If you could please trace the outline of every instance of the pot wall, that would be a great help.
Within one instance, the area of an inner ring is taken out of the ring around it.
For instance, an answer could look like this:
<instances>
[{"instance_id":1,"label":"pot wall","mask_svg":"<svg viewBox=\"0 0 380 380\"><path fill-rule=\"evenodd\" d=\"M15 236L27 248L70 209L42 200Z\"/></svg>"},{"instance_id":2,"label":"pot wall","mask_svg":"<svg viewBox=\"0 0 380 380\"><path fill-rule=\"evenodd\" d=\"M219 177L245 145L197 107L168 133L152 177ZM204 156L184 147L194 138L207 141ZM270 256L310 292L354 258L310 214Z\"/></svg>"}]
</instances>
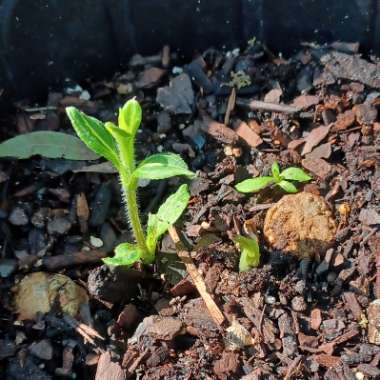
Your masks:
<instances>
[{"instance_id":1,"label":"pot wall","mask_svg":"<svg viewBox=\"0 0 380 380\"><path fill-rule=\"evenodd\" d=\"M300 42L305 41L327 42L336 40L359 41L364 49L380 52L380 11L377 0L185 0L0 0L0 88L4 89L0 100L41 94L67 77L77 80L92 76L100 77L110 73L123 66L134 52L145 54L156 54L165 43L187 56L197 50L201 51L209 46L231 48L246 44L247 40L255 36L273 50L289 53L298 48Z\"/></svg>"}]
</instances>

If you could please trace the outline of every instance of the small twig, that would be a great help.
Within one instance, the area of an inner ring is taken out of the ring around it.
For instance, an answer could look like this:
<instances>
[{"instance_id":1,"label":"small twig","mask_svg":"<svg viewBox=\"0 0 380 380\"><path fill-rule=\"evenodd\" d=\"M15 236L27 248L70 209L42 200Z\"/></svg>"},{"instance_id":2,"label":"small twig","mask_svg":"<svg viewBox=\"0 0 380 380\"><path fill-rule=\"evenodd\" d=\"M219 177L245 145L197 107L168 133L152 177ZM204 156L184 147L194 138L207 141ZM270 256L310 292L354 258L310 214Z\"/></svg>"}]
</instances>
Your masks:
<instances>
[{"instance_id":1,"label":"small twig","mask_svg":"<svg viewBox=\"0 0 380 380\"><path fill-rule=\"evenodd\" d=\"M132 376L140 364L147 356L149 352L149 348L146 348L133 362L127 370L126 378L128 378Z\"/></svg>"},{"instance_id":2,"label":"small twig","mask_svg":"<svg viewBox=\"0 0 380 380\"><path fill-rule=\"evenodd\" d=\"M85 341L87 341L93 345L96 346L95 338L97 338L101 340L105 340L98 332L89 326L86 325L77 321L73 318L67 315L63 315L63 320L85 339ZM104 352L104 350L100 348L99 348L101 352Z\"/></svg>"},{"instance_id":3,"label":"small twig","mask_svg":"<svg viewBox=\"0 0 380 380\"><path fill-rule=\"evenodd\" d=\"M259 333L260 333L262 337L263 335L263 323L265 311L267 305L265 304L262 311L260 315L260 317L258 325L259 329Z\"/></svg>"},{"instance_id":4,"label":"small twig","mask_svg":"<svg viewBox=\"0 0 380 380\"><path fill-rule=\"evenodd\" d=\"M250 208L249 211L250 212L254 212L266 210L272 207L275 203L271 203L267 204L262 204L256 205Z\"/></svg>"},{"instance_id":5,"label":"small twig","mask_svg":"<svg viewBox=\"0 0 380 380\"><path fill-rule=\"evenodd\" d=\"M220 326L224 323L225 319L223 314L211 296L208 292L206 286L193 261L188 251L185 250L182 246L180 239L176 230L174 227L169 227L169 234L176 246L178 255L184 263L188 272L194 283L200 295L203 299L210 314L215 323Z\"/></svg>"},{"instance_id":6,"label":"small twig","mask_svg":"<svg viewBox=\"0 0 380 380\"><path fill-rule=\"evenodd\" d=\"M224 124L227 126L229 125L231 113L234 110L236 101L236 90L234 86L233 88L232 86L231 93L228 100L226 112L224 120Z\"/></svg>"},{"instance_id":7,"label":"small twig","mask_svg":"<svg viewBox=\"0 0 380 380\"><path fill-rule=\"evenodd\" d=\"M31 107L22 109L24 110L24 111L29 113L40 112L52 111L56 111L58 107L54 106L45 106L43 107Z\"/></svg>"},{"instance_id":8,"label":"small twig","mask_svg":"<svg viewBox=\"0 0 380 380\"><path fill-rule=\"evenodd\" d=\"M247 107L252 110L264 111L271 112L286 113L290 114L292 113L296 113L300 111L300 109L296 107L282 104L272 103L256 100L248 101L248 102L242 99L237 99L236 104L239 106L243 107Z\"/></svg>"}]
</instances>

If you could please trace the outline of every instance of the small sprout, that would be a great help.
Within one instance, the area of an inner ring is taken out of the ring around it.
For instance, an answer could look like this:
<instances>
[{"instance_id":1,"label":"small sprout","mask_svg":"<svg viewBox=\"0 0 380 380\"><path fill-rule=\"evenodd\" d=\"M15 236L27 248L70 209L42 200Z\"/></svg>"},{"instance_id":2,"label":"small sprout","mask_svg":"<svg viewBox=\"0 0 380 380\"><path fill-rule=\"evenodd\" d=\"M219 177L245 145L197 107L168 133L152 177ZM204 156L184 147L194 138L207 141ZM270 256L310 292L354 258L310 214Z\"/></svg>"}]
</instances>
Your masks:
<instances>
[{"instance_id":1,"label":"small sprout","mask_svg":"<svg viewBox=\"0 0 380 380\"><path fill-rule=\"evenodd\" d=\"M247 45L250 47L253 47L256 43L257 41L256 36L253 36L252 38L247 41Z\"/></svg>"},{"instance_id":2,"label":"small sprout","mask_svg":"<svg viewBox=\"0 0 380 380\"><path fill-rule=\"evenodd\" d=\"M241 71L236 72L236 73L232 71L231 74L231 81L227 84L231 87L235 87L238 89L240 89L251 85L251 79L249 75L248 75L244 72L240 70Z\"/></svg>"},{"instance_id":3,"label":"small sprout","mask_svg":"<svg viewBox=\"0 0 380 380\"><path fill-rule=\"evenodd\" d=\"M368 326L369 322L365 314L363 313L362 312L360 319L359 323L358 321L359 326L363 329L366 329Z\"/></svg>"},{"instance_id":4,"label":"small sprout","mask_svg":"<svg viewBox=\"0 0 380 380\"><path fill-rule=\"evenodd\" d=\"M195 177L180 156L172 153L160 153L151 155L136 165L135 160L135 138L142 119L142 111L140 105L135 99L130 99L119 111L118 126L110 122L104 123L92 117L88 116L74 107L68 107L66 111L73 126L80 139L92 150L112 163L119 173L126 210L135 239L136 243L122 243L115 248L115 257L103 259L106 264L116 266L129 266L140 260L144 263L150 264L154 262L156 249L159 238L176 222L187 206L190 196L187 185L183 185L162 204L157 213L149 215L146 233L142 228L137 201L137 190L139 181L164 179L176 176L184 176L190 178Z\"/></svg>"},{"instance_id":5,"label":"small sprout","mask_svg":"<svg viewBox=\"0 0 380 380\"><path fill-rule=\"evenodd\" d=\"M290 193L295 193L298 191L296 186L290 181L301 182L309 182L312 178L306 172L299 168L291 167L286 169L281 172L278 162L274 162L271 169L272 172L272 176L264 176L245 180L241 182L236 185L236 189L240 192L245 193L258 192L268 186L274 184L282 188L285 192Z\"/></svg>"},{"instance_id":6,"label":"small sprout","mask_svg":"<svg viewBox=\"0 0 380 380\"><path fill-rule=\"evenodd\" d=\"M239 263L239 272L249 271L250 269L258 266L260 261L260 249L258 243L257 238L250 238L238 235L233 239L236 244L238 244L241 252Z\"/></svg>"}]
</instances>

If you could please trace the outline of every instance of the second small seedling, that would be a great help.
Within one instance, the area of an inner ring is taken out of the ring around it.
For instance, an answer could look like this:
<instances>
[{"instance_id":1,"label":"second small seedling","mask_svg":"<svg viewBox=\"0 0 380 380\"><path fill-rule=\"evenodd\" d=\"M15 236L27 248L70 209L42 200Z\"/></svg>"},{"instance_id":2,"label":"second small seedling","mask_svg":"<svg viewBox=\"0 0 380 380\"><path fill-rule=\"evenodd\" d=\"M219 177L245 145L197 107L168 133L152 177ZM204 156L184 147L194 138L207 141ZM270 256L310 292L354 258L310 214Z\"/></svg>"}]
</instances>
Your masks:
<instances>
[{"instance_id":1,"label":"second small seedling","mask_svg":"<svg viewBox=\"0 0 380 380\"><path fill-rule=\"evenodd\" d=\"M296 186L290 181L301 182L308 182L313 178L300 168L292 167L286 169L281 172L278 162L274 162L271 169L272 173L272 176L263 176L256 178L248 179L241 182L236 185L236 189L240 192L245 193L258 192L268 186L274 184L280 187L288 193L296 193L298 190Z\"/></svg>"}]
</instances>

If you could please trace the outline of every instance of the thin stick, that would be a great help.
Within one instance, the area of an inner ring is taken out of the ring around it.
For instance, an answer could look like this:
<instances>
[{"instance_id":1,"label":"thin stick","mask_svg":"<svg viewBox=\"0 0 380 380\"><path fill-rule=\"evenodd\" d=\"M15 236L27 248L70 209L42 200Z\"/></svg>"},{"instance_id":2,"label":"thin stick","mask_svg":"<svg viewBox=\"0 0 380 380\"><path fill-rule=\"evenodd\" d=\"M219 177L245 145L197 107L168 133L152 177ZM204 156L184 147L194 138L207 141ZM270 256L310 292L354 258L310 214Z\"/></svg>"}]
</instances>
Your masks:
<instances>
[{"instance_id":1,"label":"thin stick","mask_svg":"<svg viewBox=\"0 0 380 380\"><path fill-rule=\"evenodd\" d=\"M176 230L174 227L169 227L169 234L176 246L178 255L184 263L188 272L190 275L200 295L204 301L209 312L212 318L217 325L221 326L225 320L225 318L223 314L211 296L208 292L206 286L193 261L188 251L185 250L182 246L180 239Z\"/></svg>"},{"instance_id":2,"label":"thin stick","mask_svg":"<svg viewBox=\"0 0 380 380\"><path fill-rule=\"evenodd\" d=\"M296 113L300 111L300 109L296 107L282 104L272 103L256 100L254 100L247 102L245 100L239 99L236 101L237 105L244 107L247 107L252 110L255 110L271 112L285 113L289 114Z\"/></svg>"}]
</instances>

